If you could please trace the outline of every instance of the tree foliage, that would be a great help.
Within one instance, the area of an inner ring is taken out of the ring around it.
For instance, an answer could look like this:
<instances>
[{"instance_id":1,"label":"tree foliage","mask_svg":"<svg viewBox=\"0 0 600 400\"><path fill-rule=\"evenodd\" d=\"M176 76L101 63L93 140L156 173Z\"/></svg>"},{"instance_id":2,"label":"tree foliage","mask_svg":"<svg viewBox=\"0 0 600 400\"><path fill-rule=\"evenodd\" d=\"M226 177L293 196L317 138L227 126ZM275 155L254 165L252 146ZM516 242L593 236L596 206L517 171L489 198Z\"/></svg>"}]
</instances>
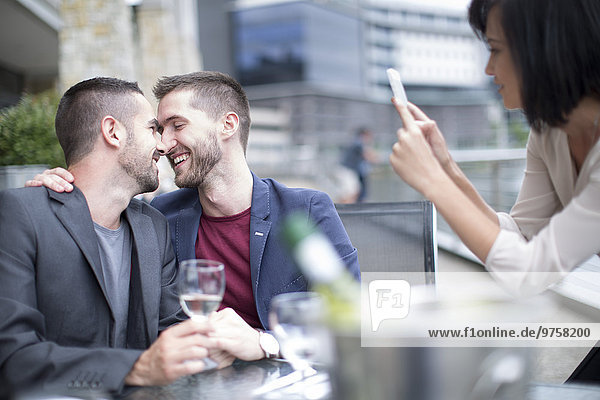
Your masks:
<instances>
[{"instance_id":1,"label":"tree foliage","mask_svg":"<svg viewBox=\"0 0 600 400\"><path fill-rule=\"evenodd\" d=\"M64 156L55 133L54 120L60 97L54 89L34 95L25 94L17 105L0 110L0 165L48 164L50 167L65 166Z\"/></svg>"}]
</instances>

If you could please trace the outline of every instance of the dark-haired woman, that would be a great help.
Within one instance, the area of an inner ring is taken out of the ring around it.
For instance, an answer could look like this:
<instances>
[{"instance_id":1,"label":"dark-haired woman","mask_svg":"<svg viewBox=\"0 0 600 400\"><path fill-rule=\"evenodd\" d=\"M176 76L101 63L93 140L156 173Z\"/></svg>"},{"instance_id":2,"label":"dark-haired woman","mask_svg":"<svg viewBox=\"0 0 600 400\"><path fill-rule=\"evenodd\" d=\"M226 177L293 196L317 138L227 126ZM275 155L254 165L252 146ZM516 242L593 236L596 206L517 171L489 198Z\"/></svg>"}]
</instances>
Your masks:
<instances>
[{"instance_id":1,"label":"dark-haired woman","mask_svg":"<svg viewBox=\"0 0 600 400\"><path fill-rule=\"evenodd\" d=\"M516 203L509 214L495 212L487 205L449 155L442 135L433 121L412 104L407 107L394 103L403 121L390 161L396 173L435 204L438 210L467 246L483 261L490 272L506 285L524 292L538 291L557 281L579 264L600 251L600 76L600 0L473 0L469 8L469 21L477 35L488 44L490 55L485 71L494 78L506 107L510 109L522 109L532 127L527 146L527 163L524 180ZM569 381L600 382L600 347L594 347L570 377Z\"/></svg>"},{"instance_id":2,"label":"dark-haired woman","mask_svg":"<svg viewBox=\"0 0 600 400\"><path fill-rule=\"evenodd\" d=\"M523 182L517 201L509 214L494 212L484 201L451 158L441 133L434 122L412 104L407 107L395 104L404 124L389 160L396 173L435 204L438 210L458 235L494 276L508 285L523 292L538 291L557 281L579 264L600 251L600 110L600 0L473 0L469 8L469 21L475 32L489 45L490 55L485 72L493 77L507 108L523 110L532 128L527 145L527 165Z\"/></svg>"}]
</instances>

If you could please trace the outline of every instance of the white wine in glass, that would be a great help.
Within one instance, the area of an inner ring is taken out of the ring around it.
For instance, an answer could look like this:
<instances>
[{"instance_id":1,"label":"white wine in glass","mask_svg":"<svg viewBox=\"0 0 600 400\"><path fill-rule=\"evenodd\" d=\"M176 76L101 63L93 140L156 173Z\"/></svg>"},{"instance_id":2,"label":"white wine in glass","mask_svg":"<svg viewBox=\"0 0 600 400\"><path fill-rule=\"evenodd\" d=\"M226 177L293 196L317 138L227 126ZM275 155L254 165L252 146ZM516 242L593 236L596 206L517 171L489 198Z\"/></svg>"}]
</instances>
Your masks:
<instances>
[{"instance_id":1,"label":"white wine in glass","mask_svg":"<svg viewBox=\"0 0 600 400\"><path fill-rule=\"evenodd\" d=\"M210 313L217 310L222 301L225 289L225 275L224 264L218 261L198 259L184 260L180 264L180 272L182 275L179 282L179 299L183 310L190 318L203 320L207 318ZM218 364L209 358L202 359L205 365L205 370L214 369Z\"/></svg>"},{"instance_id":2,"label":"white wine in glass","mask_svg":"<svg viewBox=\"0 0 600 400\"><path fill-rule=\"evenodd\" d=\"M191 318L195 318L204 319L213 311L217 310L223 298L225 287L225 275L223 263L217 261L196 259L182 261L179 268L182 275L179 288L179 295L180 303L185 313Z\"/></svg>"}]
</instances>

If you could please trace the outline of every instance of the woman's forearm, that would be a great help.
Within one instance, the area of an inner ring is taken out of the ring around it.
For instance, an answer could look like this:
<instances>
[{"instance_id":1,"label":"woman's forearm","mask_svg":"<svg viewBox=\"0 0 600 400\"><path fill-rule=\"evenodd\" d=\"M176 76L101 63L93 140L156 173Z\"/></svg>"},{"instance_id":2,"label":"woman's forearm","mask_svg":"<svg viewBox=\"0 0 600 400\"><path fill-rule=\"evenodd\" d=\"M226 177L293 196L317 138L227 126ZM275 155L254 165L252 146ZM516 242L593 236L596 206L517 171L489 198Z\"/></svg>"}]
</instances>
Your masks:
<instances>
[{"instance_id":1,"label":"woman's forearm","mask_svg":"<svg viewBox=\"0 0 600 400\"><path fill-rule=\"evenodd\" d=\"M453 182L476 207L480 209L483 214L492 222L497 226L499 226L498 218L496 212L489 206L463 172L459 167L455 161L451 159L449 163L443 167L445 171Z\"/></svg>"},{"instance_id":2,"label":"woman's forearm","mask_svg":"<svg viewBox=\"0 0 600 400\"><path fill-rule=\"evenodd\" d=\"M422 194L434 203L438 211L463 242L482 262L486 261L488 254L500 231L498 222L495 212L492 217L484 210L491 210L478 194L476 195L486 207L476 204L450 177L440 177L440 179Z\"/></svg>"}]
</instances>

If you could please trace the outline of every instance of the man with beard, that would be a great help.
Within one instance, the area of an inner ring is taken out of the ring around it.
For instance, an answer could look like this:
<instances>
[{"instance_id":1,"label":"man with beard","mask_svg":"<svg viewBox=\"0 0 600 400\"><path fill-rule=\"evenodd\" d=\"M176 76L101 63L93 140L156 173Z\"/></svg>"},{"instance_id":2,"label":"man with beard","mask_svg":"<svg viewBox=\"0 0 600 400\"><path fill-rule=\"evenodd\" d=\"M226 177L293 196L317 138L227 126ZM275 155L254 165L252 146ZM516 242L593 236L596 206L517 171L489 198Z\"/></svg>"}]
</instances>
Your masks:
<instances>
[{"instance_id":1,"label":"man with beard","mask_svg":"<svg viewBox=\"0 0 600 400\"><path fill-rule=\"evenodd\" d=\"M132 197L158 188L158 151L166 151L158 136L158 124L151 106L136 84L111 78L95 78L78 83L66 92L60 102L55 121L57 135L76 186L71 192L57 193L40 186L0 191L0 383L0 398L13 397L24 391L41 391L45 394L74 394L78 391L93 389L112 394L120 393L126 385L159 385L202 370L205 366L200 360L209 355L206 348L211 345L206 324L184 319L175 290L177 270L166 219L155 209ZM224 352L215 350L210 356L220 361Z\"/></svg>"},{"instance_id":2,"label":"man with beard","mask_svg":"<svg viewBox=\"0 0 600 400\"><path fill-rule=\"evenodd\" d=\"M289 188L271 179L261 179L252 173L246 161L246 151L250 127L249 103L241 85L230 76L217 72L204 71L162 78L154 87L154 93L159 102L157 117L162 129L162 141L175 174L175 183L183 189L158 196L151 203L169 219L172 238L178 260L205 258L222 261L226 267L226 292L219 312L211 316L214 329L213 335L221 349L243 355L249 359L276 355L278 347L270 335L261 330L268 329L268 312L271 300L276 294L307 290L307 281L296 268L289 254L279 240L278 232L285 217L292 211L300 211L317 224L320 230L329 237L347 268L358 279L360 274L356 249L352 245L331 200L325 193L307 189Z\"/></svg>"},{"instance_id":3,"label":"man with beard","mask_svg":"<svg viewBox=\"0 0 600 400\"><path fill-rule=\"evenodd\" d=\"M164 149L175 173L175 182L181 189L158 196L151 203L169 219L171 237L178 261L199 258L220 260L226 265L226 291L219 311L210 316L213 344L228 354L227 363L234 357L249 360L278 355L278 344L271 335L262 330L268 329L268 312L271 300L276 294L307 290L307 280L296 268L290 255L279 240L278 232L285 216L294 211L304 212L331 241L348 270L358 279L360 275L357 252L352 245L330 198L325 193L313 190L287 187L271 179L261 179L251 172L245 157L250 127L249 103L241 85L230 76L217 72L204 71L161 78L153 89L159 102L158 115ZM54 170L37 176L29 184L43 184L58 191L69 191L71 178L65 171Z\"/></svg>"}]
</instances>

